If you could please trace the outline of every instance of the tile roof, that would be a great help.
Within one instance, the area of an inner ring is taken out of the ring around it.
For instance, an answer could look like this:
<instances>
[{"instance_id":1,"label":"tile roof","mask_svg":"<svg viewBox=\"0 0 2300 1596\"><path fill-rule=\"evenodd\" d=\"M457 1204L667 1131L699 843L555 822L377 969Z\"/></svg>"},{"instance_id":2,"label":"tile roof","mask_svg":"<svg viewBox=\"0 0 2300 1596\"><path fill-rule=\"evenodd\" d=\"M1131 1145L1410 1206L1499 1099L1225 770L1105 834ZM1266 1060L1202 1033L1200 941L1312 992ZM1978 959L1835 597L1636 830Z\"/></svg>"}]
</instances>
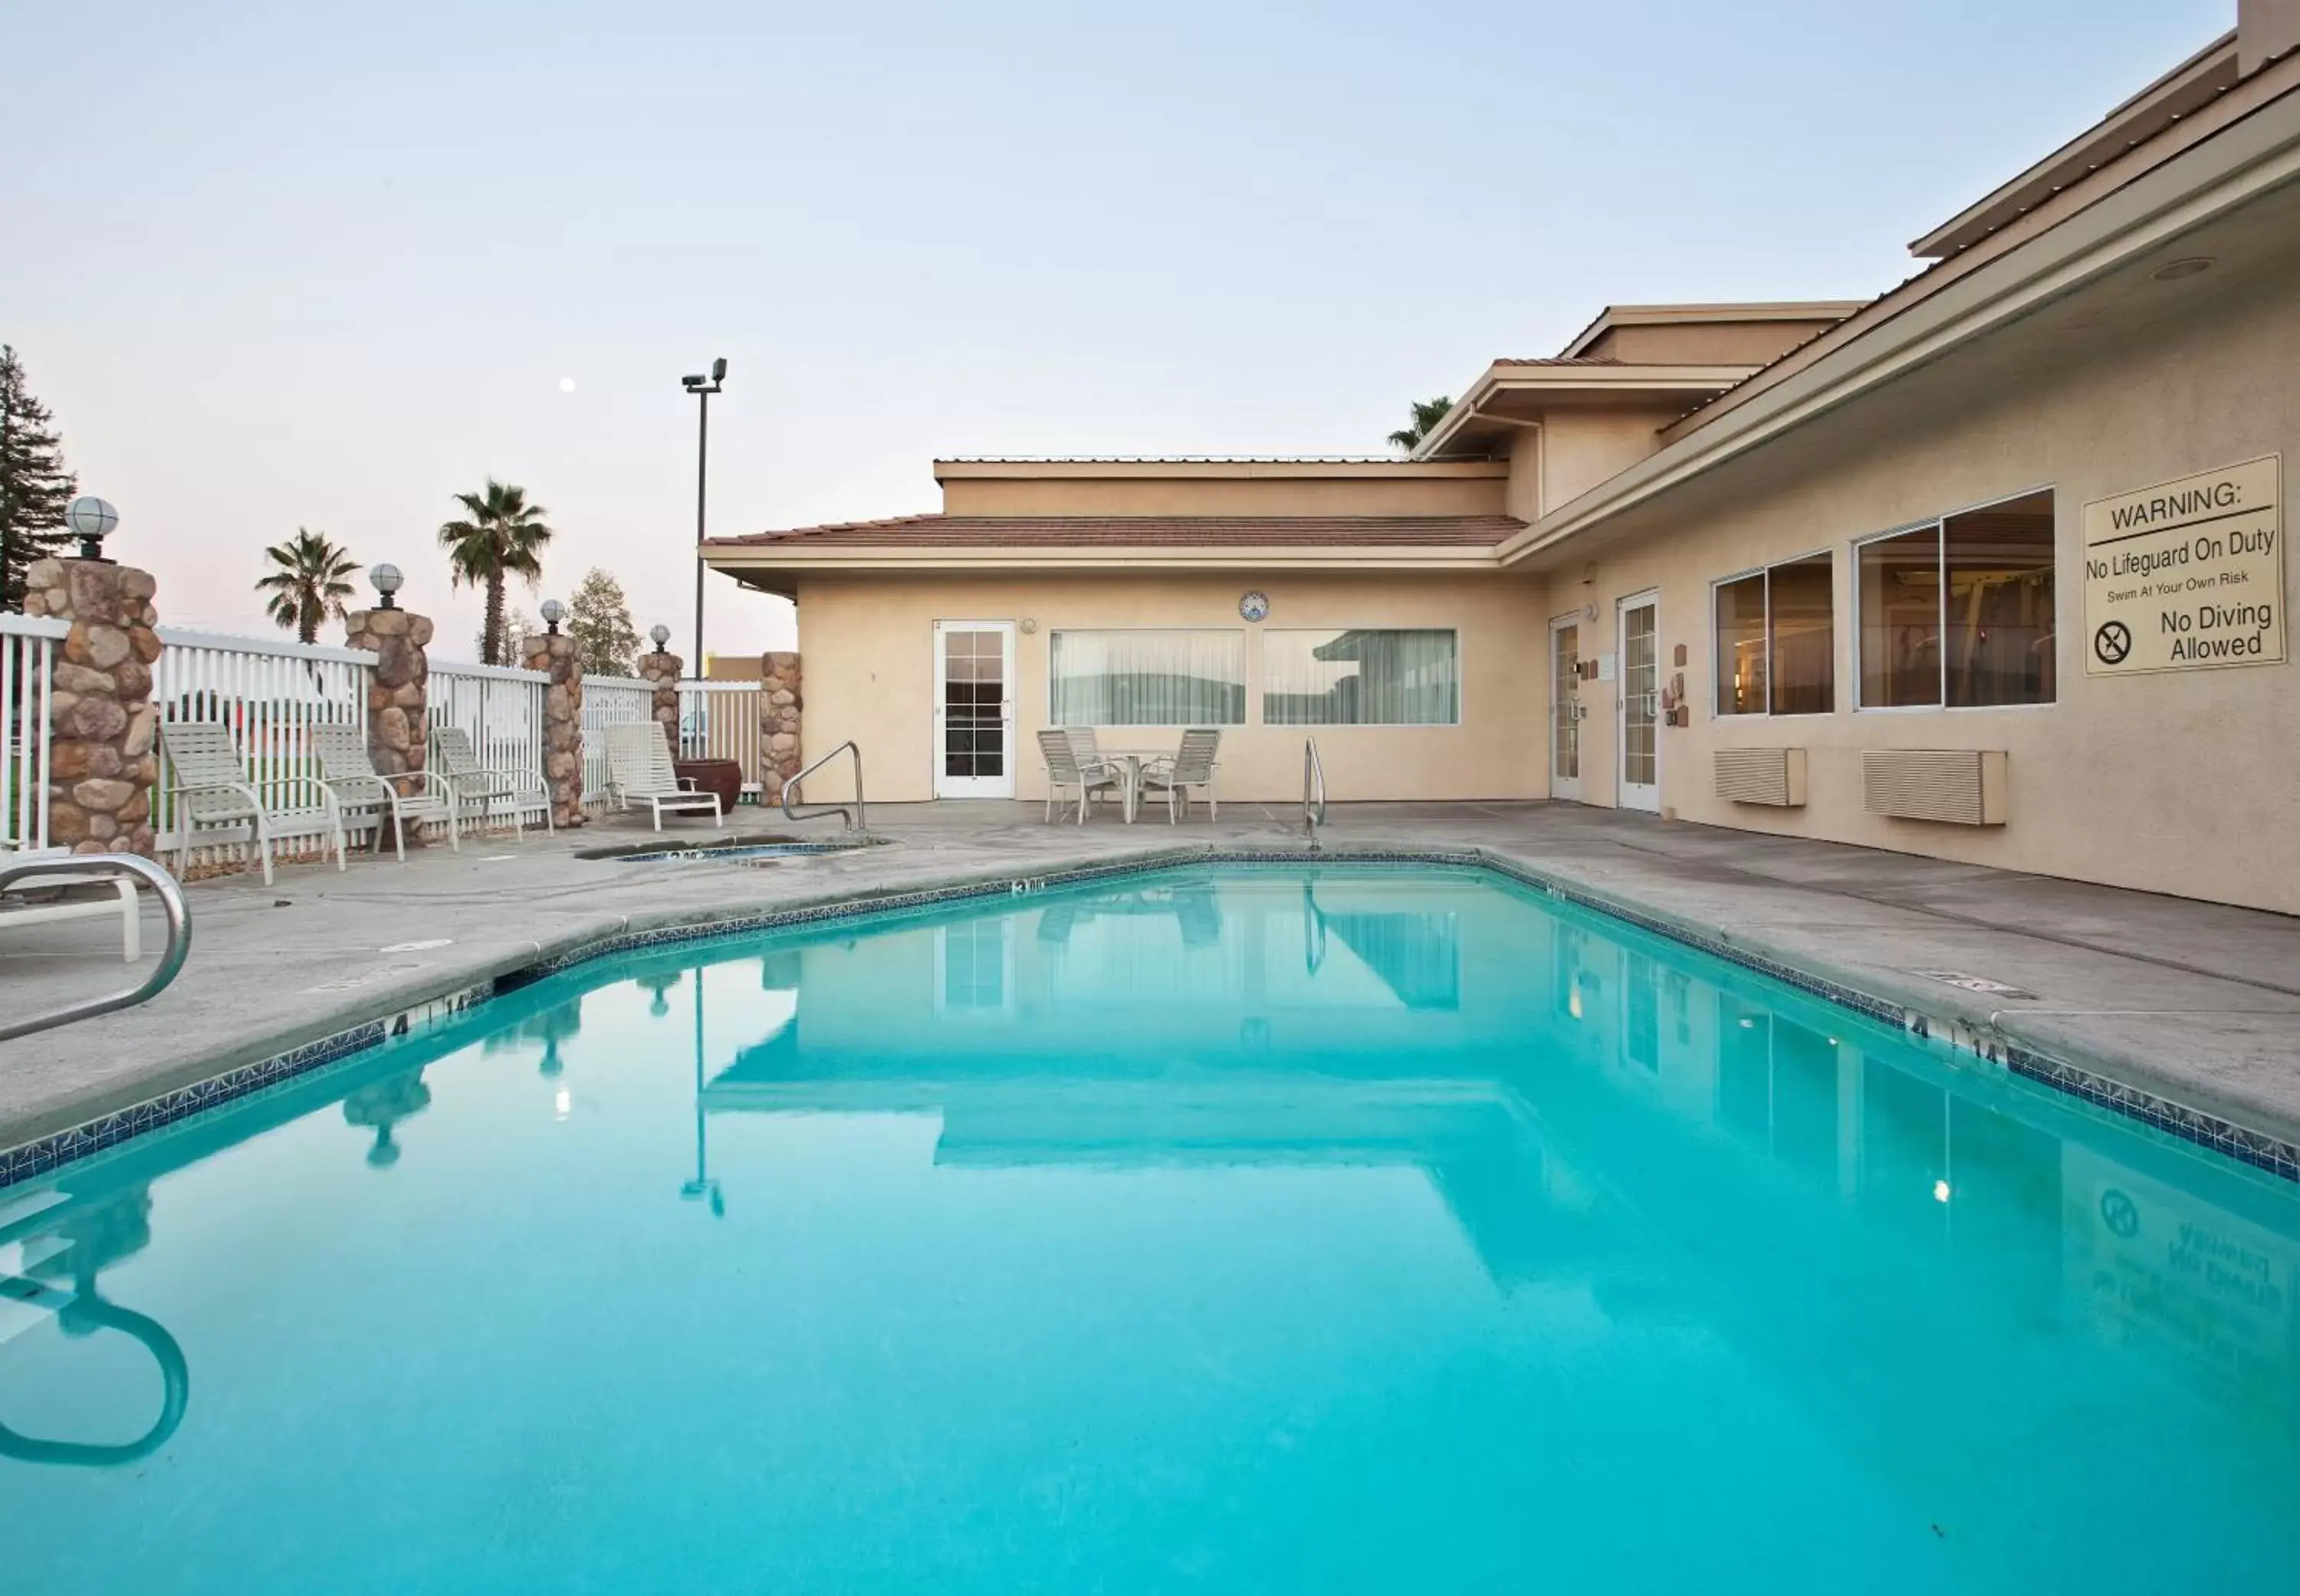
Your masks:
<instances>
[{"instance_id":1,"label":"tile roof","mask_svg":"<svg viewBox=\"0 0 2300 1596\"><path fill-rule=\"evenodd\" d=\"M1490 546L1521 530L1526 523L1507 516L1287 516L996 517L922 514L875 520L832 524L710 539L711 548L869 547L961 548L970 546L1038 548L1118 547L1320 546L1362 544L1371 546Z\"/></svg>"}]
</instances>

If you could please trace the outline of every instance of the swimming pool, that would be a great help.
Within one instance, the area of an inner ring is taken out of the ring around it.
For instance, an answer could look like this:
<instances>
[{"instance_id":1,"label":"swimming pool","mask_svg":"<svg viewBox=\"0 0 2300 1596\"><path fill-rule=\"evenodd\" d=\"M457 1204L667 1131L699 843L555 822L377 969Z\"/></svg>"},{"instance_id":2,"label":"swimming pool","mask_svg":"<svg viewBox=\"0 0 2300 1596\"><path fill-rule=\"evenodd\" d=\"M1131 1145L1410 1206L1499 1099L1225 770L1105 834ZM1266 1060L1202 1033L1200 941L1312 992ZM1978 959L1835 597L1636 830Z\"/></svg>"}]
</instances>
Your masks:
<instances>
[{"instance_id":1,"label":"swimming pool","mask_svg":"<svg viewBox=\"0 0 2300 1596\"><path fill-rule=\"evenodd\" d=\"M2281 1185L1680 947L1473 871L1210 868L619 957L555 976L447 1025L0 1194L0 1509L12 1589L29 1592L672 1592L2290 1590L2300 1559L2300 1196Z\"/></svg>"}]
</instances>

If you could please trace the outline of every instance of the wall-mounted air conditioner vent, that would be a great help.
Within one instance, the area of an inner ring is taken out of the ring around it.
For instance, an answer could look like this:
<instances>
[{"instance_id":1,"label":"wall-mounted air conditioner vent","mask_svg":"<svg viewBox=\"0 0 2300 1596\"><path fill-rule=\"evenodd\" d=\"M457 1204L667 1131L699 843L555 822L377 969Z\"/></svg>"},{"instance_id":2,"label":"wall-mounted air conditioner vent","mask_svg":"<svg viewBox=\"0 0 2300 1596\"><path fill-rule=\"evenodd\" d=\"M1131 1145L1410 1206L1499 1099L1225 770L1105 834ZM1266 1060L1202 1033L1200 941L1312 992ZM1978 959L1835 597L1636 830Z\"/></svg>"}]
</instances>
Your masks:
<instances>
[{"instance_id":1,"label":"wall-mounted air conditioner vent","mask_svg":"<svg viewBox=\"0 0 2300 1596\"><path fill-rule=\"evenodd\" d=\"M1807 752L1804 748L1728 748L1716 751L1714 770L1716 796L1731 802L1783 807L1803 807L1806 802Z\"/></svg>"},{"instance_id":2,"label":"wall-mounted air conditioner vent","mask_svg":"<svg viewBox=\"0 0 2300 1596\"><path fill-rule=\"evenodd\" d=\"M1870 814L1952 824L1990 826L2006 823L2008 755L2004 751L1871 750L1863 752L1864 808Z\"/></svg>"}]
</instances>

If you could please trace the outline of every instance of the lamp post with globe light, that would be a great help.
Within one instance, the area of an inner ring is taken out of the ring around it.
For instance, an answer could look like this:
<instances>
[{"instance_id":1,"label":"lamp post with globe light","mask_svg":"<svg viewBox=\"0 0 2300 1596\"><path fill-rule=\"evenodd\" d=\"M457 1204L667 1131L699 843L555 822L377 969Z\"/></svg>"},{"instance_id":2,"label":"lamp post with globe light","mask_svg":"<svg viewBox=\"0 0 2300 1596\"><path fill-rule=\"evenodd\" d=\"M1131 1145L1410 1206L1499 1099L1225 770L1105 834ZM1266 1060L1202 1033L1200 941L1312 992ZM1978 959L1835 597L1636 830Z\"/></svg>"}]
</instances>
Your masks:
<instances>
[{"instance_id":1,"label":"lamp post with globe light","mask_svg":"<svg viewBox=\"0 0 2300 1596\"><path fill-rule=\"evenodd\" d=\"M368 572L369 579L379 596L379 608L387 611L396 608L395 595L404 584L403 573L395 565L386 562L372 566Z\"/></svg>"},{"instance_id":2,"label":"lamp post with globe light","mask_svg":"<svg viewBox=\"0 0 2300 1596\"><path fill-rule=\"evenodd\" d=\"M704 638L704 566L701 547L705 536L705 492L707 478L707 421L709 396L721 392L729 362L723 357L714 359L708 377L694 373L682 378L683 389L699 398L698 431L695 625L693 669L698 680L706 673Z\"/></svg>"},{"instance_id":3,"label":"lamp post with globe light","mask_svg":"<svg viewBox=\"0 0 2300 1596\"><path fill-rule=\"evenodd\" d=\"M559 624L565 615L565 607L558 599L546 599L541 606L540 612L546 627L546 635L555 636L559 635Z\"/></svg>"},{"instance_id":4,"label":"lamp post with globe light","mask_svg":"<svg viewBox=\"0 0 2300 1596\"><path fill-rule=\"evenodd\" d=\"M102 552L102 543L119 524L119 513L110 503L92 495L82 495L72 500L67 507L65 517L67 528L82 540L79 558L88 561L110 563Z\"/></svg>"}]
</instances>

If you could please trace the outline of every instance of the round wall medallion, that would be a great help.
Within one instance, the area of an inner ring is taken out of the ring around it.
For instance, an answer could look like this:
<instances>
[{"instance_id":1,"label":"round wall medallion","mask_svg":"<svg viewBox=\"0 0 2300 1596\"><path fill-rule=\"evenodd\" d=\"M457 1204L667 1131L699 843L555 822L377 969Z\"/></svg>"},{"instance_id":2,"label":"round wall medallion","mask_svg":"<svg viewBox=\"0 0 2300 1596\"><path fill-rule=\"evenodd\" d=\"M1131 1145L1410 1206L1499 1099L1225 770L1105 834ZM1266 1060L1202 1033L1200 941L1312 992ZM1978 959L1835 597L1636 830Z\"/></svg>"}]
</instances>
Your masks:
<instances>
[{"instance_id":1,"label":"round wall medallion","mask_svg":"<svg viewBox=\"0 0 2300 1596\"><path fill-rule=\"evenodd\" d=\"M1270 611L1270 600L1265 593L1255 589L1242 594L1238 603L1238 612L1247 622L1259 622L1266 618Z\"/></svg>"}]
</instances>

